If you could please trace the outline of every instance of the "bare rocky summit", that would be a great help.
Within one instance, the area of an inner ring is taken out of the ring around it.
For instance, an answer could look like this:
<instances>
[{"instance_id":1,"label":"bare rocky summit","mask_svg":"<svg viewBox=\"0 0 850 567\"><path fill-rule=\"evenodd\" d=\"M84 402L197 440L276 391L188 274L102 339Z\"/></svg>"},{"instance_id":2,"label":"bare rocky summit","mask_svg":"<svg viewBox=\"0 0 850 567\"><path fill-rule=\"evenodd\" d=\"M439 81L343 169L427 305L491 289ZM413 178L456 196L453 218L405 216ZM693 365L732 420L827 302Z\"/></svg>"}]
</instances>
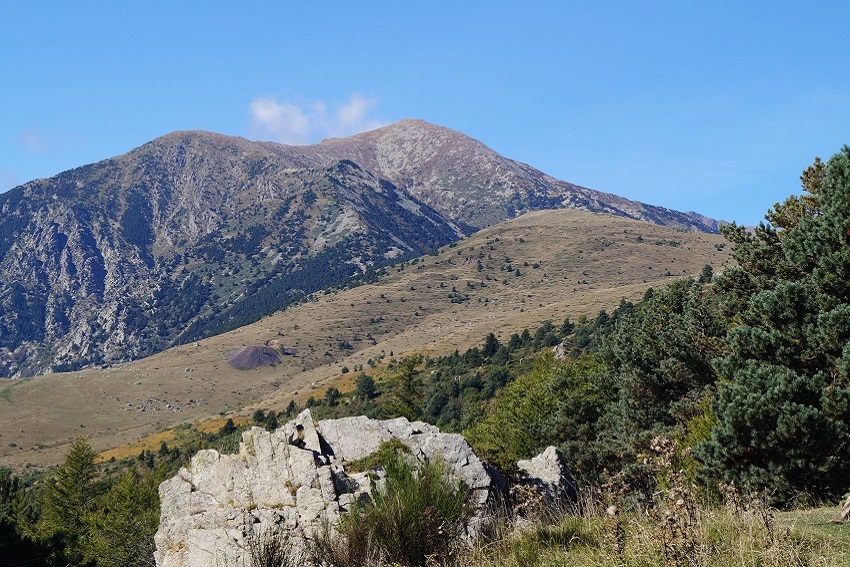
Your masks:
<instances>
[{"instance_id":1,"label":"bare rocky summit","mask_svg":"<svg viewBox=\"0 0 850 567\"><path fill-rule=\"evenodd\" d=\"M322 163L328 160L350 159L376 175L404 189L454 222L480 229L533 210L566 208L611 214L689 230L718 232L718 222L695 212L683 213L626 199L556 179L528 165L500 155L482 143L458 131L415 119L406 119L382 128L341 139L329 139L313 146L292 149L292 155L301 154L303 160L313 163Z\"/></svg>"}]
</instances>

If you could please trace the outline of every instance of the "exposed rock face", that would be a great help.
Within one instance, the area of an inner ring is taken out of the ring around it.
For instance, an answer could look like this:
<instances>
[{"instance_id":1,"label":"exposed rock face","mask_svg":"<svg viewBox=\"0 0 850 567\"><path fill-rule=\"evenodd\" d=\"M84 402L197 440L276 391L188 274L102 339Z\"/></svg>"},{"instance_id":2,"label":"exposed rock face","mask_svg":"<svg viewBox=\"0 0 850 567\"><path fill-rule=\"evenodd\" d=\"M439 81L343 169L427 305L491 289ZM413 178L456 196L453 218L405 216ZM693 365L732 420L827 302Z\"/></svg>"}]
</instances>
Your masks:
<instances>
[{"instance_id":1,"label":"exposed rock face","mask_svg":"<svg viewBox=\"0 0 850 567\"><path fill-rule=\"evenodd\" d=\"M293 159L247 140L196 132L165 136L122 156L22 185L0 196L0 377L69 370L92 364L107 364L143 357L173 346L248 323L305 295L378 267L401 255L417 256L461 238L463 231L407 192L343 159L297 168Z\"/></svg>"},{"instance_id":2,"label":"exposed rock face","mask_svg":"<svg viewBox=\"0 0 850 567\"><path fill-rule=\"evenodd\" d=\"M557 360L562 360L566 358L569 352L568 350L569 346L566 341L564 341L552 347L553 356Z\"/></svg>"},{"instance_id":3,"label":"exposed rock face","mask_svg":"<svg viewBox=\"0 0 850 567\"><path fill-rule=\"evenodd\" d=\"M335 524L343 512L356 502L369 497L372 489L366 473L347 474L342 464L374 454L382 442L394 438L408 446L415 459L441 457L448 465L450 472L467 483L479 513L483 514L489 501L503 489L503 479L476 457L461 435L441 433L436 427L402 418L380 421L359 417L321 421L315 427L309 409L273 433L257 428L244 432L239 454L222 455L212 450L201 451L193 457L191 465L160 485L161 521L156 537L156 562L159 567L206 567L212 565L242 565L246 559L247 536L278 528L286 530L303 549L305 541L313 537L324 523Z\"/></svg>"},{"instance_id":4,"label":"exposed rock face","mask_svg":"<svg viewBox=\"0 0 850 567\"><path fill-rule=\"evenodd\" d=\"M556 179L528 165L502 156L481 142L454 130L418 120L407 119L382 128L343 139L331 139L302 150L303 159L351 159L366 169L406 190L455 222L478 228L482 228L533 210L567 208L612 214L691 230L718 231L717 222L696 213L683 213L630 200Z\"/></svg>"}]
</instances>

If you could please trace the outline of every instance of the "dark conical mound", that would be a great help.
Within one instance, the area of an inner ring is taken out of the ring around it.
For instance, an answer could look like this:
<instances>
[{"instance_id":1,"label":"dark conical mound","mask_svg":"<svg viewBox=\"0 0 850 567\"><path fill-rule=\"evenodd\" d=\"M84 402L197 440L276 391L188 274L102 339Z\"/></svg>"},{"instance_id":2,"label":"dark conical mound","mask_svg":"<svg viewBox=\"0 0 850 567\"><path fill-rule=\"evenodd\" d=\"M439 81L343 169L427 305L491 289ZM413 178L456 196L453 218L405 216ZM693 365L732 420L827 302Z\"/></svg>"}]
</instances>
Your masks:
<instances>
[{"instance_id":1,"label":"dark conical mound","mask_svg":"<svg viewBox=\"0 0 850 567\"><path fill-rule=\"evenodd\" d=\"M232 366L238 369L251 369L278 363L280 359L277 349L267 346L245 346L238 350L228 353L227 360Z\"/></svg>"}]
</instances>

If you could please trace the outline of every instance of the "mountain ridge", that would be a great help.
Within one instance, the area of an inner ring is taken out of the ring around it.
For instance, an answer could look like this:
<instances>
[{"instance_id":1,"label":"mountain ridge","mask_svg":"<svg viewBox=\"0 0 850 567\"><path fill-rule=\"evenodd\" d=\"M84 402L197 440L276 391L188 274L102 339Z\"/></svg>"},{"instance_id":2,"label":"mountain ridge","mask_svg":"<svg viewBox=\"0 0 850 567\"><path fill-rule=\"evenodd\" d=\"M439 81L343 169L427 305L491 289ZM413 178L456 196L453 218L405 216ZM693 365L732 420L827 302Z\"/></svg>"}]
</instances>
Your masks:
<instances>
[{"instance_id":1,"label":"mountain ridge","mask_svg":"<svg viewBox=\"0 0 850 567\"><path fill-rule=\"evenodd\" d=\"M467 222L473 229L479 229L533 210L564 208L602 212L679 228L718 233L720 222L693 211L683 212L643 203L613 194L584 187L554 178L525 163L502 156L480 141L455 130L418 119L404 119L383 127L342 138L327 138L316 144L304 145L288 145L270 141L256 141L199 130L175 131L154 140L195 136L237 140L248 145L257 144L288 160L292 167L315 167L328 161L347 159L409 191L415 196L456 221ZM472 170L483 170L491 181L483 187L491 197L494 190L501 191L502 200L476 216L474 210L463 213L459 204L440 205L439 193L451 202L446 190L474 183L457 171L458 159ZM415 161L410 155L413 148L422 151ZM451 162L433 164L434 160ZM434 170L446 175L437 175Z\"/></svg>"},{"instance_id":2,"label":"mountain ridge","mask_svg":"<svg viewBox=\"0 0 850 567\"><path fill-rule=\"evenodd\" d=\"M408 120L372 131L308 146L289 146L200 131L174 131L119 156L24 184L0 196L0 376L20 376L130 360L245 324L329 285L364 276L400 258L418 256L483 228L532 210L564 208L601 212L694 230L716 231L716 223L697 223L692 216L568 184L499 154L463 133L417 120Z\"/></svg>"}]
</instances>

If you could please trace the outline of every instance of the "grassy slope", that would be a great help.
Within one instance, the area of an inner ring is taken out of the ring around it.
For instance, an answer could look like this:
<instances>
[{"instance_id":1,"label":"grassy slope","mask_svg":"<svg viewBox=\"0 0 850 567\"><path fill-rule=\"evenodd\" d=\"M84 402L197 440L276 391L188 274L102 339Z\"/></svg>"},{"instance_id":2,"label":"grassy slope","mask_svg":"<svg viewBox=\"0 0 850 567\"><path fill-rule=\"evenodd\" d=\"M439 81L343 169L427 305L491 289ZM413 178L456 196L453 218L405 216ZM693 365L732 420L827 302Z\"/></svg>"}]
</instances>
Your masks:
<instances>
[{"instance_id":1,"label":"grassy slope","mask_svg":"<svg viewBox=\"0 0 850 567\"><path fill-rule=\"evenodd\" d=\"M0 465L49 465L60 461L72 439L84 435L99 452L125 444L182 422L209 418L254 404L281 409L292 397L302 400L351 375L342 375L340 370L392 352L396 357L413 352L446 353L478 344L486 333L494 331L500 339L550 318L556 322L612 308L623 298L638 299L649 285L661 285L672 277L698 273L706 263L718 270L728 259L728 252L716 248L724 241L720 236L688 232L605 215L562 210L532 213L482 231L434 256L427 256L400 271L392 270L376 284L325 294L235 331L172 349L149 358L107 369L46 376L2 385L0 392ZM277 342L298 349L296 356L286 356L277 367L243 371L232 369L225 360L226 353L245 345ZM450 297L453 286L466 300L455 304ZM340 340L349 341L354 350L339 349ZM515 271L507 271L507 256Z\"/></svg>"},{"instance_id":2,"label":"grassy slope","mask_svg":"<svg viewBox=\"0 0 850 567\"><path fill-rule=\"evenodd\" d=\"M850 551L850 538L846 525L831 522L837 515L837 509L823 508L778 513L768 510L763 514L754 511L732 514L727 509L715 507L695 508L693 517L666 524L645 515L627 514L622 519L622 538L618 540L612 520L601 511L584 517L567 516L559 523L508 532L491 544L478 547L461 558L458 564L473 566L508 567L553 567L567 565L582 567L617 565L623 567L640 567L685 565L785 567L793 565L835 567L847 565Z\"/></svg>"}]
</instances>

